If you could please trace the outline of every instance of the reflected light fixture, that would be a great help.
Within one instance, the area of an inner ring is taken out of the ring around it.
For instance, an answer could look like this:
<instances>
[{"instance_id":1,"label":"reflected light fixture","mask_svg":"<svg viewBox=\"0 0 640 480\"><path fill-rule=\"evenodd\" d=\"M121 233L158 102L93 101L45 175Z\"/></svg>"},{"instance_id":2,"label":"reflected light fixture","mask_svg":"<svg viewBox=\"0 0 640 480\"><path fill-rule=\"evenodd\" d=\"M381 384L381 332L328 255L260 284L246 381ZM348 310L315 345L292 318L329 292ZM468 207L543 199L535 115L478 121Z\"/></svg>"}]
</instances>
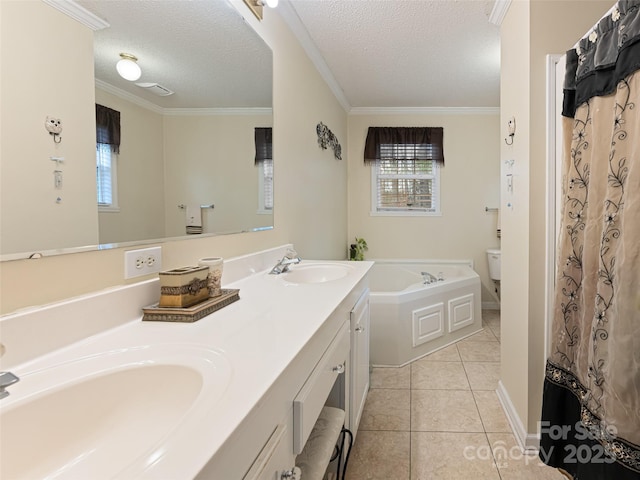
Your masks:
<instances>
[{"instance_id":1,"label":"reflected light fixture","mask_svg":"<svg viewBox=\"0 0 640 480\"><path fill-rule=\"evenodd\" d=\"M244 0L244 2L250 9L259 20L263 20L263 7L267 6L271 8L276 8L279 0Z\"/></svg>"},{"instance_id":2,"label":"reflected light fixture","mask_svg":"<svg viewBox=\"0 0 640 480\"><path fill-rule=\"evenodd\" d=\"M125 79L129 81L133 81L138 80L141 76L141 69L137 62L138 59L134 55L126 53L120 53L121 59L116 63L116 68L120 76Z\"/></svg>"}]
</instances>

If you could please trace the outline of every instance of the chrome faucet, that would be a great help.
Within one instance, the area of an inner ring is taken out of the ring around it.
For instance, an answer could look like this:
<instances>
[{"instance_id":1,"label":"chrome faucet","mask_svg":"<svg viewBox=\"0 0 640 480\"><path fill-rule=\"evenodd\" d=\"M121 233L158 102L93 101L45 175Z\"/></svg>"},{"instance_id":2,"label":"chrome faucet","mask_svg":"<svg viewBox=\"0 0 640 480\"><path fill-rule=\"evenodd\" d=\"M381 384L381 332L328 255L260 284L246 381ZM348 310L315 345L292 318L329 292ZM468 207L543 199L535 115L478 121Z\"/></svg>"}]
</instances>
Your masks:
<instances>
[{"instance_id":1,"label":"chrome faucet","mask_svg":"<svg viewBox=\"0 0 640 480\"><path fill-rule=\"evenodd\" d=\"M285 272L289 270L290 265L299 263L302 261L295 250L289 249L286 253L284 257L271 269L270 274L278 275Z\"/></svg>"},{"instance_id":2,"label":"chrome faucet","mask_svg":"<svg viewBox=\"0 0 640 480\"><path fill-rule=\"evenodd\" d=\"M0 399L7 397L10 393L5 388L19 381L19 377L18 377L10 372L0 372Z\"/></svg>"},{"instance_id":3,"label":"chrome faucet","mask_svg":"<svg viewBox=\"0 0 640 480\"><path fill-rule=\"evenodd\" d=\"M434 283L438 281L438 278L428 272L421 272L422 277L423 275L424 284L429 284Z\"/></svg>"}]
</instances>

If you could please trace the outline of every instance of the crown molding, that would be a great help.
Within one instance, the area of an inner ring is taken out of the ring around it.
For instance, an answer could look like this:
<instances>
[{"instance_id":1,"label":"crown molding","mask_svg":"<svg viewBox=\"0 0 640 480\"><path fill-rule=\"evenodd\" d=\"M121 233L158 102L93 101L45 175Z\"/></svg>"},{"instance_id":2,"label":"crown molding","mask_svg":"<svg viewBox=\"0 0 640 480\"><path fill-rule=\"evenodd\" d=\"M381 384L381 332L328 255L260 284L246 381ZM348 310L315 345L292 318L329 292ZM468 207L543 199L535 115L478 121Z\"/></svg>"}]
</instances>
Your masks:
<instances>
[{"instance_id":1,"label":"crown molding","mask_svg":"<svg viewBox=\"0 0 640 480\"><path fill-rule=\"evenodd\" d=\"M87 10L72 0L42 0L42 1L91 29L91 30L96 31L101 30L110 26L110 24L104 20Z\"/></svg>"},{"instance_id":2,"label":"crown molding","mask_svg":"<svg viewBox=\"0 0 640 480\"><path fill-rule=\"evenodd\" d=\"M233 115L237 116L246 115L272 115L272 108L255 108L251 107L241 108L164 108L156 105L144 99L103 81L96 79L95 84L97 88L136 105L161 115L174 116L224 116Z\"/></svg>"},{"instance_id":3,"label":"crown molding","mask_svg":"<svg viewBox=\"0 0 640 480\"><path fill-rule=\"evenodd\" d=\"M144 99L112 85L96 78L95 83L96 87L106 92L116 96L155 113L162 114L164 113L164 109Z\"/></svg>"},{"instance_id":4,"label":"crown molding","mask_svg":"<svg viewBox=\"0 0 640 480\"><path fill-rule=\"evenodd\" d=\"M495 0L493 8L489 16L489 22L500 27L511 4L511 0Z\"/></svg>"},{"instance_id":5,"label":"crown molding","mask_svg":"<svg viewBox=\"0 0 640 480\"><path fill-rule=\"evenodd\" d=\"M268 115L272 115L272 108L245 107L247 108L163 108L163 115L174 116L224 116L231 115L235 116Z\"/></svg>"},{"instance_id":6,"label":"crown molding","mask_svg":"<svg viewBox=\"0 0 640 480\"><path fill-rule=\"evenodd\" d=\"M351 106L342 89L336 80L320 52L307 31L294 8L288 0L281 0L276 10L289 27L328 86L344 110L349 113Z\"/></svg>"},{"instance_id":7,"label":"crown molding","mask_svg":"<svg viewBox=\"0 0 640 480\"><path fill-rule=\"evenodd\" d=\"M434 115L438 114L443 115L500 115L500 107L354 107L349 111L349 115Z\"/></svg>"}]
</instances>

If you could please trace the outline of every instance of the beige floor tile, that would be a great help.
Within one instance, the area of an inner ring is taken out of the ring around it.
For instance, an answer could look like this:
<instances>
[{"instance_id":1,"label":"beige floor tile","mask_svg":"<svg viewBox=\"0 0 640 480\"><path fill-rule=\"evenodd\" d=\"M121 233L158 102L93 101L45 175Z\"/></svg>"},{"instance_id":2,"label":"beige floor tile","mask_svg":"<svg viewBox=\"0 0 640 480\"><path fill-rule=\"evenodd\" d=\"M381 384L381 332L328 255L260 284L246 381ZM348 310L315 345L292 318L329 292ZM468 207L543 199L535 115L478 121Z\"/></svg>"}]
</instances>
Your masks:
<instances>
[{"instance_id":1,"label":"beige floor tile","mask_svg":"<svg viewBox=\"0 0 640 480\"><path fill-rule=\"evenodd\" d=\"M483 432L483 426L471 391L459 390L411 390L411 431L464 432Z\"/></svg>"},{"instance_id":2,"label":"beige floor tile","mask_svg":"<svg viewBox=\"0 0 640 480\"><path fill-rule=\"evenodd\" d=\"M379 388L410 389L410 383L411 365L407 365L399 368L373 368L370 378L370 388Z\"/></svg>"},{"instance_id":3,"label":"beige floor tile","mask_svg":"<svg viewBox=\"0 0 640 480\"><path fill-rule=\"evenodd\" d=\"M466 390L470 388L465 371L461 362L424 362L411 365L411 389L439 389Z\"/></svg>"},{"instance_id":4,"label":"beige floor tile","mask_svg":"<svg viewBox=\"0 0 640 480\"><path fill-rule=\"evenodd\" d=\"M511 428L501 405L498 399L497 394L493 391L474 391L473 394L478 408L485 432L497 432L512 433Z\"/></svg>"},{"instance_id":5,"label":"beige floor tile","mask_svg":"<svg viewBox=\"0 0 640 480\"><path fill-rule=\"evenodd\" d=\"M482 314L483 323L493 322L497 322L499 323L501 318L500 314L500 310L484 310L483 309Z\"/></svg>"},{"instance_id":6,"label":"beige floor tile","mask_svg":"<svg viewBox=\"0 0 640 480\"><path fill-rule=\"evenodd\" d=\"M458 344L465 342L488 342L486 341L496 342L497 339L489 327L485 327L482 331L476 333L458 342Z\"/></svg>"},{"instance_id":7,"label":"beige floor tile","mask_svg":"<svg viewBox=\"0 0 640 480\"><path fill-rule=\"evenodd\" d=\"M502 480L567 480L557 469L547 466L539 459L537 455L524 455L517 445L513 434L499 433L487 433L494 457L500 473Z\"/></svg>"},{"instance_id":8,"label":"beige floor tile","mask_svg":"<svg viewBox=\"0 0 640 480\"><path fill-rule=\"evenodd\" d=\"M363 431L359 430L349 460L346 477L351 480L408 480L410 476L410 432L376 431Z\"/></svg>"},{"instance_id":9,"label":"beige floor tile","mask_svg":"<svg viewBox=\"0 0 640 480\"><path fill-rule=\"evenodd\" d=\"M406 389L370 389L366 401L362 414L359 426L359 430L389 430L408 431L410 428L410 390Z\"/></svg>"},{"instance_id":10,"label":"beige floor tile","mask_svg":"<svg viewBox=\"0 0 640 480\"><path fill-rule=\"evenodd\" d=\"M463 364L470 386L472 390L489 390L494 391L497 389L500 376L500 363L496 362L463 362Z\"/></svg>"},{"instance_id":11,"label":"beige floor tile","mask_svg":"<svg viewBox=\"0 0 640 480\"><path fill-rule=\"evenodd\" d=\"M463 342L458 342L457 346L463 361L480 362L500 362L500 344L497 342Z\"/></svg>"},{"instance_id":12,"label":"beige floor tile","mask_svg":"<svg viewBox=\"0 0 640 480\"><path fill-rule=\"evenodd\" d=\"M498 341L500 341L500 326L499 324L497 325L489 325L488 327L492 332Z\"/></svg>"},{"instance_id":13,"label":"beige floor tile","mask_svg":"<svg viewBox=\"0 0 640 480\"><path fill-rule=\"evenodd\" d=\"M487 439L484 433L454 433L432 432L411 432L411 480L501 480L498 471L495 467Z\"/></svg>"},{"instance_id":14,"label":"beige floor tile","mask_svg":"<svg viewBox=\"0 0 640 480\"><path fill-rule=\"evenodd\" d=\"M448 362L455 361L461 361L461 359L456 345L454 344L443 348L424 357L412 363L411 365L415 365L416 363L442 361Z\"/></svg>"}]
</instances>

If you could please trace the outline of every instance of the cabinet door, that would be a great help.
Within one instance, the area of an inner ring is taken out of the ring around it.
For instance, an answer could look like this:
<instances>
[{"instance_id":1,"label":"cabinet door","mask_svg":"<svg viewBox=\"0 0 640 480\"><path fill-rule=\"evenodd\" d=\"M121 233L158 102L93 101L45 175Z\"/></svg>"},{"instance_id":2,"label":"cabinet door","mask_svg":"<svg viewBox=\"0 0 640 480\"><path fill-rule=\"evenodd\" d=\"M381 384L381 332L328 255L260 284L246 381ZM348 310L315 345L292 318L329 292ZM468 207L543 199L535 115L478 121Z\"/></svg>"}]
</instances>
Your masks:
<instances>
[{"instance_id":1,"label":"cabinet door","mask_svg":"<svg viewBox=\"0 0 640 480\"><path fill-rule=\"evenodd\" d=\"M351 387L350 394L351 404L350 412L349 427L355 437L369 388L369 374L370 370L369 357L369 291L367 288L352 310L350 315L351 323Z\"/></svg>"},{"instance_id":2,"label":"cabinet door","mask_svg":"<svg viewBox=\"0 0 640 480\"><path fill-rule=\"evenodd\" d=\"M248 473L244 476L243 480L280 480L285 479L296 480L300 478L299 470L294 467L295 459L292 454L291 431L287 428L287 424L279 424L252 465Z\"/></svg>"}]
</instances>

